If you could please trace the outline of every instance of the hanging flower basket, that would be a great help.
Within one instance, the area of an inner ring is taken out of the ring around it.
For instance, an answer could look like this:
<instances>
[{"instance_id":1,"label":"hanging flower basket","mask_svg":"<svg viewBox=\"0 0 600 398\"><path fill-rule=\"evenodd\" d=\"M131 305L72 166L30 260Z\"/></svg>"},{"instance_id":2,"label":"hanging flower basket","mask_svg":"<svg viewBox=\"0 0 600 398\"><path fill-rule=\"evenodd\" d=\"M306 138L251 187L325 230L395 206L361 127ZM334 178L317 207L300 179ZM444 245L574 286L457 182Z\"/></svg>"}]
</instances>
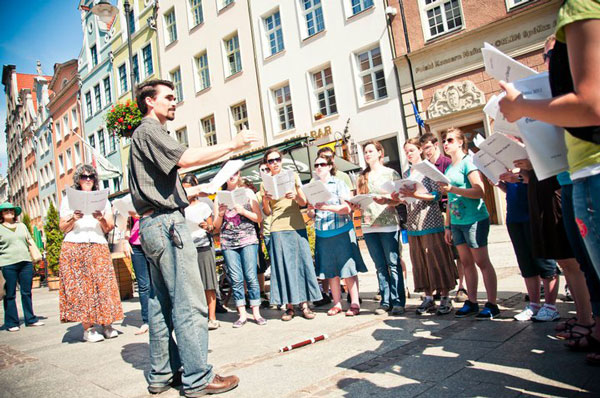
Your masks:
<instances>
[{"instance_id":1,"label":"hanging flower basket","mask_svg":"<svg viewBox=\"0 0 600 398\"><path fill-rule=\"evenodd\" d=\"M141 123L142 117L141 113L136 103L132 103L129 99L126 103L118 103L109 110L105 116L106 126L109 132L120 137L131 137L134 131L139 125Z\"/></svg>"}]
</instances>

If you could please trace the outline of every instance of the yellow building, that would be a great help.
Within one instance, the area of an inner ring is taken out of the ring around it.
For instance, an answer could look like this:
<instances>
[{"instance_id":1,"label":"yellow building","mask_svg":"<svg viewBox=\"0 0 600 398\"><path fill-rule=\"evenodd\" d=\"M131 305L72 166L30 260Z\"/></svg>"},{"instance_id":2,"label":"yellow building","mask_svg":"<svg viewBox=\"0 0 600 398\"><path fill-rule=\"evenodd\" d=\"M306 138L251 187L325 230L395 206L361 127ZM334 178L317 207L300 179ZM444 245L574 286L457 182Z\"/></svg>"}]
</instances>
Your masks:
<instances>
[{"instance_id":1,"label":"yellow building","mask_svg":"<svg viewBox=\"0 0 600 398\"><path fill-rule=\"evenodd\" d=\"M158 36L156 30L156 14L158 5L155 0L129 0L131 11L129 15L132 50L133 71L135 75L134 84L136 85L144 81L160 77L160 69L158 43ZM116 103L123 103L129 100L134 100L131 93L132 82L131 82L128 46L127 40L128 36L124 0L118 0L117 5L119 12L116 17L111 28L114 34L111 46L113 60L112 65L112 79L114 83ZM121 143L121 160L122 164L124 188L128 185L128 175L127 168L128 164L130 140L125 138Z\"/></svg>"}]
</instances>

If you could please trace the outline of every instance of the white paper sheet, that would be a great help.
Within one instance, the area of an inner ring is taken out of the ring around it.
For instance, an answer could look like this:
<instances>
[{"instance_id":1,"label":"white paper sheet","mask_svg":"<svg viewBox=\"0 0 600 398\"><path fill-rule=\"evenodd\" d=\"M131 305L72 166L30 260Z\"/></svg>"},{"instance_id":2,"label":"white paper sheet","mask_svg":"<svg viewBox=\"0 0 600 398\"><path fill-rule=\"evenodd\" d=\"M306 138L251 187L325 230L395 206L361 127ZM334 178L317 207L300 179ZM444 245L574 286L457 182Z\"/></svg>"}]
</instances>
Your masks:
<instances>
[{"instance_id":1,"label":"white paper sheet","mask_svg":"<svg viewBox=\"0 0 600 398\"><path fill-rule=\"evenodd\" d=\"M207 219L212 213L211 208L197 203L198 204L191 205L185 208L185 216L186 222L191 232L195 232L200 228L199 224Z\"/></svg>"},{"instance_id":2,"label":"white paper sheet","mask_svg":"<svg viewBox=\"0 0 600 398\"><path fill-rule=\"evenodd\" d=\"M381 185L380 189L387 193L391 193L398 192L401 188L410 189L415 189L416 192L421 193L428 193L428 192L424 185L418 180L410 178L406 179L392 181L388 181ZM416 198L400 196L399 197L407 203L412 203L416 201Z\"/></svg>"},{"instance_id":3,"label":"white paper sheet","mask_svg":"<svg viewBox=\"0 0 600 398\"><path fill-rule=\"evenodd\" d=\"M439 182L440 181L449 184L450 180L443 174L438 170L436 166L426 160L411 166L413 167L411 168L424 176L428 177L435 182Z\"/></svg>"},{"instance_id":4,"label":"white paper sheet","mask_svg":"<svg viewBox=\"0 0 600 398\"><path fill-rule=\"evenodd\" d=\"M111 204L119 214L129 218L129 212L137 213L133 205L132 200L131 194L128 194L123 197L113 200Z\"/></svg>"},{"instance_id":5,"label":"white paper sheet","mask_svg":"<svg viewBox=\"0 0 600 398\"><path fill-rule=\"evenodd\" d=\"M511 82L537 74L535 70L526 66L503 53L490 44L486 42L482 50L486 73L498 80L503 80L506 82Z\"/></svg>"},{"instance_id":6,"label":"white paper sheet","mask_svg":"<svg viewBox=\"0 0 600 398\"><path fill-rule=\"evenodd\" d=\"M295 185L294 172L287 170L285 170L274 176L272 176L267 174L261 173L261 177L263 181L263 185L266 191L276 200L284 197L287 192L291 192L295 189Z\"/></svg>"},{"instance_id":7,"label":"white paper sheet","mask_svg":"<svg viewBox=\"0 0 600 398\"><path fill-rule=\"evenodd\" d=\"M506 120L503 115L500 111L498 102L506 95L503 93L499 95L493 95L488 101L486 105L483 110L490 118L494 119L493 128L494 132L500 132L511 135L515 136L520 137L520 131L516 123L511 123Z\"/></svg>"},{"instance_id":8,"label":"white paper sheet","mask_svg":"<svg viewBox=\"0 0 600 398\"><path fill-rule=\"evenodd\" d=\"M246 188L238 188L232 191L217 191L217 203L227 205L228 208L231 209L236 205L244 206L249 200Z\"/></svg>"},{"instance_id":9,"label":"white paper sheet","mask_svg":"<svg viewBox=\"0 0 600 398\"><path fill-rule=\"evenodd\" d=\"M318 203L324 203L331 199L333 195L328 191L325 185L322 181L317 180L304 185L303 184L301 188L310 203L314 205Z\"/></svg>"},{"instance_id":10,"label":"white paper sheet","mask_svg":"<svg viewBox=\"0 0 600 398\"><path fill-rule=\"evenodd\" d=\"M528 155L524 145L521 144L501 133L495 133L483 140L477 145L479 149L486 152L503 165L507 169L515 169L514 160L527 159Z\"/></svg>"},{"instance_id":11,"label":"white paper sheet","mask_svg":"<svg viewBox=\"0 0 600 398\"><path fill-rule=\"evenodd\" d=\"M508 170L503 164L488 153L482 150L472 155L472 160L474 165L495 185L499 182L499 176Z\"/></svg>"},{"instance_id":12,"label":"white paper sheet","mask_svg":"<svg viewBox=\"0 0 600 398\"><path fill-rule=\"evenodd\" d=\"M87 191L76 190L70 187L67 187L66 191L70 209L73 211L79 210L86 215L90 215L96 211L104 211L108 197L109 189L100 190L87 192Z\"/></svg>"},{"instance_id":13,"label":"white paper sheet","mask_svg":"<svg viewBox=\"0 0 600 398\"><path fill-rule=\"evenodd\" d=\"M346 200L361 207L363 209L367 208L374 200L373 195L369 194L360 194Z\"/></svg>"},{"instance_id":14,"label":"white paper sheet","mask_svg":"<svg viewBox=\"0 0 600 398\"><path fill-rule=\"evenodd\" d=\"M560 127L527 118L522 118L516 122L521 132L521 137L525 143L527 152L536 174L538 180L543 180L556 175L564 171L568 170L567 150L564 138L564 129ZM552 97L547 72L514 82L515 88L520 91L525 99L546 99Z\"/></svg>"},{"instance_id":15,"label":"white paper sheet","mask_svg":"<svg viewBox=\"0 0 600 398\"><path fill-rule=\"evenodd\" d=\"M216 193L219 188L232 176L240 170L243 166L245 162L242 160L229 160L225 164L210 182L208 185L202 186L201 191L210 194Z\"/></svg>"}]
</instances>

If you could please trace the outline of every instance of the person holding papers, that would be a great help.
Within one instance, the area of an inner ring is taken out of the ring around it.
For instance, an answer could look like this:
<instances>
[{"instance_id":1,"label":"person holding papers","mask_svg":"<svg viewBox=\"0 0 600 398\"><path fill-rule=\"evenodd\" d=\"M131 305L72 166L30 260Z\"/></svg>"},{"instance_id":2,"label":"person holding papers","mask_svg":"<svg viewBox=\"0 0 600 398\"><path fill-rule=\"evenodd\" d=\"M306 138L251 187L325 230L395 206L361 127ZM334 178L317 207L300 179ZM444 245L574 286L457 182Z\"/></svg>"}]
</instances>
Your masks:
<instances>
[{"instance_id":1,"label":"person holding papers","mask_svg":"<svg viewBox=\"0 0 600 398\"><path fill-rule=\"evenodd\" d=\"M375 314L384 314L391 311L395 316L404 313L406 294L400 260L399 247L400 220L395 207L399 203L383 196L384 192L380 187L386 182L400 179L399 174L394 170L383 165L384 149L378 141L369 141L363 146L364 158L367 165L360 175L358 180L357 192L361 195L371 194L373 197L371 202L360 207L362 213L361 226L369 253L376 266L381 299L379 307L375 310ZM352 204L352 208L359 209L358 205Z\"/></svg>"},{"instance_id":2,"label":"person holding papers","mask_svg":"<svg viewBox=\"0 0 600 398\"><path fill-rule=\"evenodd\" d=\"M271 217L271 237L268 247L271 260L271 282L270 301L271 305L286 305L286 310L281 319L289 322L295 315L294 305L301 305L302 315L305 319L314 319L315 315L308 305L308 301L316 301L322 298L315 272L304 219L300 211L300 206L305 206L307 202L305 195L299 188L301 184L298 176L293 172L293 187L278 199L273 198L276 193L268 190L265 181L261 184L262 206L264 214ZM267 164L274 178L287 172L282 169L282 163L283 155L275 148L271 148L264 153L263 162Z\"/></svg>"},{"instance_id":3,"label":"person holding papers","mask_svg":"<svg viewBox=\"0 0 600 398\"><path fill-rule=\"evenodd\" d=\"M114 225L110 202L106 199L103 211L96 210L91 214L84 214L76 203L70 204L68 195L62 201L60 212L60 229L65 235L62 245L59 262L60 266L60 282L59 301L61 322L81 322L83 327L83 340L90 342L97 342L118 336L118 332L112 327L112 322L124 318L118 286L108 245L105 235L113 229ZM99 191L98 175L94 167L88 164L79 165L73 177L73 189L85 192ZM94 324L103 325L103 335L96 331Z\"/></svg>"},{"instance_id":4,"label":"person holding papers","mask_svg":"<svg viewBox=\"0 0 600 398\"><path fill-rule=\"evenodd\" d=\"M208 330L215 330L219 328L221 324L216 320L217 292L219 288L216 267L215 253L212 244L211 235L214 229L212 215L213 209L205 202L198 200L198 194L188 198L190 205L185 210L187 221L194 217L190 214L202 214L192 222L196 228L191 228L191 236L197 252L198 261L198 265L208 308ZM186 189L199 184L198 180L191 172L182 178L182 186Z\"/></svg>"},{"instance_id":5,"label":"person holding papers","mask_svg":"<svg viewBox=\"0 0 600 398\"><path fill-rule=\"evenodd\" d=\"M351 216L352 208L343 200L350 197L350 191L346 183L336 177L336 170L331 157L321 155L315 160L314 167L316 176L314 180L322 182L331 196L328 201L309 204L309 216L315 219L315 233L316 237L315 250L316 272L319 279L328 279L333 298L333 307L326 313L330 316L336 315L342 311L340 278L344 278L351 301L350 307L345 316L354 316L359 314L360 309L357 272L368 272L359 250Z\"/></svg>"},{"instance_id":6,"label":"person holding papers","mask_svg":"<svg viewBox=\"0 0 600 398\"><path fill-rule=\"evenodd\" d=\"M487 242L490 224L489 215L483 199L484 195L484 187L481 175L466 154L467 146L467 140L462 130L451 128L442 134L444 150L452 159L451 165L446 170L445 175L451 183L438 182L441 192L448 194L448 201L445 236L446 243L457 247L464 269L468 295L469 299L465 301L463 307L456 312L456 317L465 317L477 313L477 319L492 319L501 314L496 304L497 288L497 279L495 271L489 257ZM477 300L477 294L478 276L475 263L482 273L487 294L487 302L480 312Z\"/></svg>"},{"instance_id":7,"label":"person holding papers","mask_svg":"<svg viewBox=\"0 0 600 398\"><path fill-rule=\"evenodd\" d=\"M401 188L399 192L391 195L393 199L410 198L417 199L406 203L408 212L406 222L411 261L413 269L415 292L425 292L425 298L415 312L419 315L435 313L440 316L452 312L452 302L449 296L449 291L455 287L458 274L452 255L450 247L444 243L444 220L438 202L441 197L437 184L427 176L420 181L429 192L425 193L417 192L415 188ZM413 165L423 161L418 138L412 138L406 141L404 148L408 161ZM440 306L436 309L435 301L433 295L433 291L438 291L441 296ZM410 177L411 173L410 169L403 174L405 179Z\"/></svg>"},{"instance_id":8,"label":"person holding papers","mask_svg":"<svg viewBox=\"0 0 600 398\"><path fill-rule=\"evenodd\" d=\"M247 287L254 319L258 325L263 326L267 323L260 313L260 290L257 276L258 258L258 238L255 225L261 221L261 213L255 194L246 187L238 171L223 185L222 190L234 193L242 193L238 195L232 194L233 199L231 204L223 203L218 195L215 201L214 213L215 213L214 227L216 231L220 231L220 242L222 251L227 267L227 272L232 284L233 295L240 318L232 324L233 328L239 328L245 325L247 321L244 281Z\"/></svg>"}]
</instances>

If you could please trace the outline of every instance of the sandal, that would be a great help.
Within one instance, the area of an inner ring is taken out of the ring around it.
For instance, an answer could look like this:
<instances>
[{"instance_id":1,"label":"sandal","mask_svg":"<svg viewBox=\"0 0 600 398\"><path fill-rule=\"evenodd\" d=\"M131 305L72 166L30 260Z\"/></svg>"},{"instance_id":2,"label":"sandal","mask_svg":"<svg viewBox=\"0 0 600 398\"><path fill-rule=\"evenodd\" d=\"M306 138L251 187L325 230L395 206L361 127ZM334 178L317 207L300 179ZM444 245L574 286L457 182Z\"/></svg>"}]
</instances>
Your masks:
<instances>
[{"instance_id":1,"label":"sandal","mask_svg":"<svg viewBox=\"0 0 600 398\"><path fill-rule=\"evenodd\" d=\"M334 306L327 311L327 315L330 316L334 316L341 312L342 312L342 308L337 306Z\"/></svg>"},{"instance_id":2,"label":"sandal","mask_svg":"<svg viewBox=\"0 0 600 398\"><path fill-rule=\"evenodd\" d=\"M295 316L295 312L294 309L287 309L280 319L283 321L290 321Z\"/></svg>"},{"instance_id":3,"label":"sandal","mask_svg":"<svg viewBox=\"0 0 600 398\"><path fill-rule=\"evenodd\" d=\"M600 353L598 352L593 352L595 353L591 353L586 356L586 362L588 365L595 366L600 366Z\"/></svg>"},{"instance_id":4,"label":"sandal","mask_svg":"<svg viewBox=\"0 0 600 398\"><path fill-rule=\"evenodd\" d=\"M348 316L355 316L359 315L360 311L360 307L358 305L354 304L350 306L350 308L346 311L345 315Z\"/></svg>"},{"instance_id":5,"label":"sandal","mask_svg":"<svg viewBox=\"0 0 600 398\"><path fill-rule=\"evenodd\" d=\"M574 327L575 324L576 326L577 318L573 317L569 319L556 325L555 330L555 331L559 332L568 331Z\"/></svg>"},{"instance_id":6,"label":"sandal","mask_svg":"<svg viewBox=\"0 0 600 398\"><path fill-rule=\"evenodd\" d=\"M570 350L578 352L600 352L600 341L595 338L591 335L585 335L582 339L576 340L571 340L572 344L565 344ZM582 340L586 340L586 344L582 346Z\"/></svg>"},{"instance_id":7,"label":"sandal","mask_svg":"<svg viewBox=\"0 0 600 398\"><path fill-rule=\"evenodd\" d=\"M564 330L556 335L557 338L563 340L578 340L592 333L592 329L595 327L595 323L588 325L584 325L576 323L568 324L569 326ZM579 332L573 329L576 327L578 327L586 330L588 332Z\"/></svg>"},{"instance_id":8,"label":"sandal","mask_svg":"<svg viewBox=\"0 0 600 398\"><path fill-rule=\"evenodd\" d=\"M302 316L306 319L310 320L315 318L316 314L309 308L307 307L302 310ZM341 312L341 309L340 310Z\"/></svg>"}]
</instances>

